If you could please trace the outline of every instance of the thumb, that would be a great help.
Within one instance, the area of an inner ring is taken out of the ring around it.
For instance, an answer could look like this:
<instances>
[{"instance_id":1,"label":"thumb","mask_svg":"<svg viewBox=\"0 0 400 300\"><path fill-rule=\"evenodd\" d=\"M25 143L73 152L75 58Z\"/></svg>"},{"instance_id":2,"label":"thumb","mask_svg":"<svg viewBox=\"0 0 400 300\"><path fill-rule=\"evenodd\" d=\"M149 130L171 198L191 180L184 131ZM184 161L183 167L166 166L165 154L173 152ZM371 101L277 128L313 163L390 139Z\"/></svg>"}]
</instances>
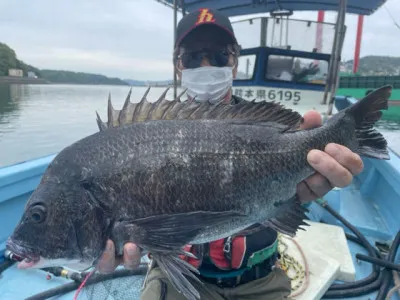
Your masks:
<instances>
[{"instance_id":1,"label":"thumb","mask_svg":"<svg viewBox=\"0 0 400 300\"><path fill-rule=\"evenodd\" d=\"M318 127L322 125L322 118L320 114L316 111L312 110L304 114L302 122L300 125L299 129L309 129Z\"/></svg>"}]
</instances>

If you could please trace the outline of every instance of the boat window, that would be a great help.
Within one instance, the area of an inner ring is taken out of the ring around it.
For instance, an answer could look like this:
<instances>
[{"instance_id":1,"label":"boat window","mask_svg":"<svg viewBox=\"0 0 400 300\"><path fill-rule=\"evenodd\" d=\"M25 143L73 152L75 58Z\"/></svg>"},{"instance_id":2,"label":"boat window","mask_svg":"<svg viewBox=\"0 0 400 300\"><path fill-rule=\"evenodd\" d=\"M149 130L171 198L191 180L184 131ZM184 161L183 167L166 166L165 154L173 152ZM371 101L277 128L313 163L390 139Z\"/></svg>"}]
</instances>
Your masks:
<instances>
[{"instance_id":1,"label":"boat window","mask_svg":"<svg viewBox=\"0 0 400 300\"><path fill-rule=\"evenodd\" d=\"M239 56L238 65L238 69L237 76L235 80L249 80L253 78L255 70L256 58L256 54L252 54L248 55L243 55Z\"/></svg>"},{"instance_id":2,"label":"boat window","mask_svg":"<svg viewBox=\"0 0 400 300\"><path fill-rule=\"evenodd\" d=\"M266 46L272 48L284 49L318 53L331 54L332 50L335 31L335 24L326 22L320 23L315 21L300 19L287 18L255 17L233 21L232 24L235 34L241 45L242 49L255 48L253 47Z\"/></svg>"},{"instance_id":3,"label":"boat window","mask_svg":"<svg viewBox=\"0 0 400 300\"><path fill-rule=\"evenodd\" d=\"M277 55L269 55L267 65L266 79L273 80L291 82L325 85L326 83L328 71L328 62L323 60L304 58L300 57Z\"/></svg>"}]
</instances>

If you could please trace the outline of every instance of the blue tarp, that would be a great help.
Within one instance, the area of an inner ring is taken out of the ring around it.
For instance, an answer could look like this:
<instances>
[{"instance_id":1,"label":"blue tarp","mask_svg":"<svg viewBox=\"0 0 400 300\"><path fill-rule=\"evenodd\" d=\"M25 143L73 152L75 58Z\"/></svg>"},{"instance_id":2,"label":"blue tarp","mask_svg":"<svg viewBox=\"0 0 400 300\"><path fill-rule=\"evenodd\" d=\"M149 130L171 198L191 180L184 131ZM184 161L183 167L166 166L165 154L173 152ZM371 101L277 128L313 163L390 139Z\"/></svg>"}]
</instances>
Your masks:
<instances>
[{"instance_id":1,"label":"blue tarp","mask_svg":"<svg viewBox=\"0 0 400 300\"><path fill-rule=\"evenodd\" d=\"M260 13L266 13L277 10L300 11L316 11L320 10L329 11L337 11L339 7L339 0L176 0L180 12L183 6L186 12L191 12L201 8L217 9L229 17L236 16ZM347 0L347 13L363 15L370 15L388 0ZM155 0L169 6L173 6L174 0Z\"/></svg>"}]
</instances>

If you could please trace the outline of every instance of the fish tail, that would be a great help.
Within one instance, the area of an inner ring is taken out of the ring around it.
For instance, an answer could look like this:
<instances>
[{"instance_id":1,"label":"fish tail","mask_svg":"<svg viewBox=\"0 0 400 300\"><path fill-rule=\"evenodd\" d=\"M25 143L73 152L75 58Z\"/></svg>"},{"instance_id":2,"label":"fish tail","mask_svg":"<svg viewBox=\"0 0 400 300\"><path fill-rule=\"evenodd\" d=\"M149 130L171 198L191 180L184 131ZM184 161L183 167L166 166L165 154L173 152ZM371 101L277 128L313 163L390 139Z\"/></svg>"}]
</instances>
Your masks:
<instances>
[{"instance_id":1,"label":"fish tail","mask_svg":"<svg viewBox=\"0 0 400 300\"><path fill-rule=\"evenodd\" d=\"M382 114L381 109L388 109L388 100L391 94L392 88L391 86L384 86L372 92L346 110L346 114L350 114L355 121L355 131L358 144L357 152L361 155L372 158L381 159L390 159L387 148L387 141L379 131L373 128L376 122L381 118Z\"/></svg>"}]
</instances>

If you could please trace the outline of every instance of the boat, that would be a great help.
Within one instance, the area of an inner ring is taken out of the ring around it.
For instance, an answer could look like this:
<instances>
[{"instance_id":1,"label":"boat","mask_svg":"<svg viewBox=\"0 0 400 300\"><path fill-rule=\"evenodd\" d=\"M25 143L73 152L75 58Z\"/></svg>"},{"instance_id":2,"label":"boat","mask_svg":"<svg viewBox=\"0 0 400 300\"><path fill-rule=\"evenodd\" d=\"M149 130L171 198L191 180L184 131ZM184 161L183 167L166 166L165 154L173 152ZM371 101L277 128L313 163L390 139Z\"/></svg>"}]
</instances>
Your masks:
<instances>
[{"instance_id":1,"label":"boat","mask_svg":"<svg viewBox=\"0 0 400 300\"><path fill-rule=\"evenodd\" d=\"M296 273L293 281L301 280L294 288L293 299L385 299L389 292L395 299L400 300L400 294L396 292L392 279L398 280L392 270L400 270L400 255L396 255L400 244L400 158L399 154L390 149L390 160L384 161L363 158L365 168L348 187L334 189L325 196L308 205L311 232L292 239L280 235L280 251L285 261L284 266ZM106 275L80 273L75 270L61 267L38 270L19 270L15 263L19 258L6 250L5 245L7 240L21 216L26 202L39 183L44 172L57 153L0 168L0 219L2 223L0 227L0 299L25 299L29 300L48 299L57 296L58 299L139 299L140 289L145 278L147 259L142 260L144 265L133 271L129 271L119 268L113 273ZM299 0L283 0L270 3L266 1L236 1L202 1L201 6L215 7L230 12L255 13L279 4L288 10L315 9L315 2ZM362 14L370 14L383 2L379 0L364 0L362 4L355 0L348 0L347 11ZM358 100L352 97L335 96L328 102L339 111ZM335 10L338 6L338 0L325 0L319 4L318 10ZM198 1L180 1L185 4L185 10L190 11L197 8ZM174 5L174 23L176 26L177 1L165 0L163 4ZM300 246L299 251L294 250L297 246L284 248L291 243ZM343 15L345 1L341 0L341 10ZM329 60L338 63L338 59ZM234 2L235 6L229 7Z\"/></svg>"},{"instance_id":2,"label":"boat","mask_svg":"<svg viewBox=\"0 0 400 300\"><path fill-rule=\"evenodd\" d=\"M392 94L389 100L389 106L388 110L384 111L382 116L382 120L395 121L400 121L400 76L369 76L354 74L345 73L341 73L339 77L339 85L337 90L337 94L340 95L352 97L357 99L361 99L363 97L372 90L381 86L386 85L392 85L393 89Z\"/></svg>"},{"instance_id":3,"label":"boat","mask_svg":"<svg viewBox=\"0 0 400 300\"><path fill-rule=\"evenodd\" d=\"M333 102L334 96L346 91L338 90L338 76L340 69L339 64L346 30L345 21L346 14L355 14L361 17L371 15L384 4L386 0L370 0L364 1L348 0L309 1L299 0L294 1L286 0L274 1L218 0L193 1L155 0L184 13L205 7L219 10L230 17L238 17L253 16L232 22L239 42L246 45L241 50L238 66L238 74L233 83L234 87L233 93L247 100L269 100L283 103L287 107L303 113L308 110L317 110L326 118L336 111ZM318 21L294 19L290 17L297 11L318 11ZM324 11L338 11L336 23L324 22ZM255 36L255 40L250 40L248 32ZM177 15L174 15L174 28L176 28ZM174 84L176 85L176 73L174 69ZM392 113L393 107L384 116Z\"/></svg>"},{"instance_id":4,"label":"boat","mask_svg":"<svg viewBox=\"0 0 400 300\"><path fill-rule=\"evenodd\" d=\"M285 12L272 12L270 17L263 17L251 18L238 21L233 24L234 28L238 34L238 38L240 42L240 33L246 30L254 32L260 37L259 43L250 48L242 49L239 57L238 74L233 83L233 94L252 102L253 98L257 101L266 100L279 102L290 108L297 110L308 110L313 109L325 114L327 110L327 105L331 92L327 87L328 81L329 66L335 56L331 55L333 44L326 41L321 46L322 33L333 34L335 30L335 24L331 23L300 20L289 18L293 11ZM305 40L310 40L310 43L298 43L298 34L303 34Z\"/></svg>"},{"instance_id":5,"label":"boat","mask_svg":"<svg viewBox=\"0 0 400 300\"><path fill-rule=\"evenodd\" d=\"M363 158L365 168L362 173L355 177L352 184L347 187L334 189L324 197L308 206L311 227L297 241L303 251L296 251L295 244L281 251L288 267L298 266L301 282L295 289L303 292L292 299L384 299L393 285L391 281L393 268L400 271L400 217L400 156L390 149L390 160L385 161ZM0 243L0 299L25 299L29 300L46 299L56 296L60 299L127 299L139 299L141 287L145 277L146 267L142 266L132 272L119 267L113 274L90 276L83 289L79 289L86 275L71 269L53 268L38 270L19 270L15 263L18 259L5 250L5 243L20 218L26 202L39 183L44 171L57 154L53 154L0 168ZM352 97L336 96L335 105L339 111L358 100ZM283 236L280 240L282 245L289 245L292 241ZM392 299L400 299L400 294L394 294ZM73 298L79 290L79 298ZM148 261L144 258L143 265Z\"/></svg>"}]
</instances>

